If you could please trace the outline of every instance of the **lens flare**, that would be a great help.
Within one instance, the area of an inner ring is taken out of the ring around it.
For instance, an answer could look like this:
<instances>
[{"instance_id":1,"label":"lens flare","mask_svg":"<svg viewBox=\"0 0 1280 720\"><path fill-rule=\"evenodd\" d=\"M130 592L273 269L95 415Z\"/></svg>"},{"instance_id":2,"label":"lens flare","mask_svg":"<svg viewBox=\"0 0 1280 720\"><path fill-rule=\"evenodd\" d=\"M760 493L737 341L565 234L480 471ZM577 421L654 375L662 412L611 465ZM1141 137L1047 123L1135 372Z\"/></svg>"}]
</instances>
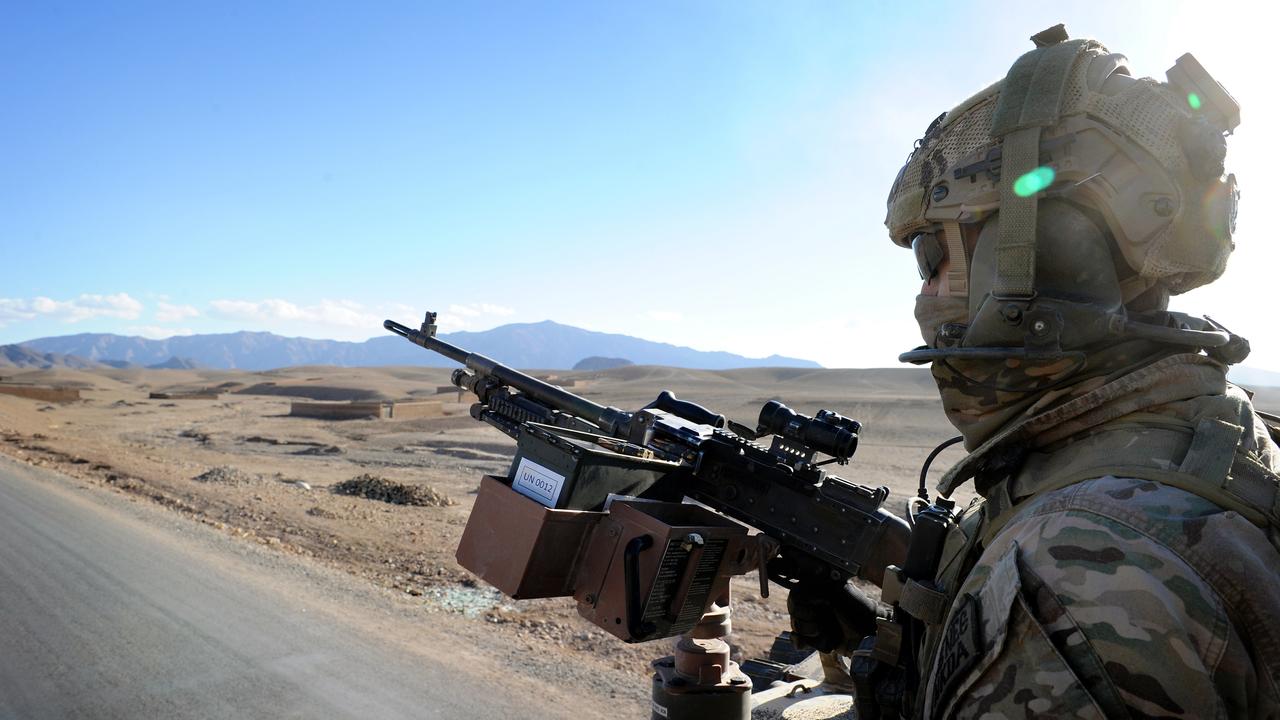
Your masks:
<instances>
[{"instance_id":1,"label":"lens flare","mask_svg":"<svg viewBox=\"0 0 1280 720\"><path fill-rule=\"evenodd\" d=\"M1028 197L1048 188L1053 182L1056 173L1051 167L1041 166L1021 176L1014 182L1013 189L1014 193L1020 197Z\"/></svg>"},{"instance_id":2,"label":"lens flare","mask_svg":"<svg viewBox=\"0 0 1280 720\"><path fill-rule=\"evenodd\" d=\"M1194 92L1188 94L1187 101L1190 107L1194 110L1198 110L1201 108L1202 104L1201 98Z\"/></svg>"}]
</instances>

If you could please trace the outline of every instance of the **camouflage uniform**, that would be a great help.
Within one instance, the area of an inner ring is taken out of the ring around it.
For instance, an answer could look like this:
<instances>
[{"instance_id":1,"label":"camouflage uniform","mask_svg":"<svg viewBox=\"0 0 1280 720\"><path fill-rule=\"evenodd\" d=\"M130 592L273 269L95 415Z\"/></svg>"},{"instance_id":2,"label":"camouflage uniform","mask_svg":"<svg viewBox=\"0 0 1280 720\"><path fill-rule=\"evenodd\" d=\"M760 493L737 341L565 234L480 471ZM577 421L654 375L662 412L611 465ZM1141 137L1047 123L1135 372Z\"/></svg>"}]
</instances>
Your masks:
<instances>
[{"instance_id":1,"label":"camouflage uniform","mask_svg":"<svg viewBox=\"0 0 1280 720\"><path fill-rule=\"evenodd\" d=\"M894 610L854 664L864 710L895 707L893 672L906 679L905 714L929 717L1280 717L1280 540L1280 451L1242 392L1226 383L1225 367L1247 356L1247 342L1211 321L1168 311L1169 297L1212 282L1221 275L1234 244L1235 179L1225 173L1226 137L1239 123L1239 106L1189 53L1179 58L1162 81L1132 76L1126 59L1092 40L1072 40L1060 25L1032 36L1035 46L1000 80L931 122L889 191L886 223L892 242L913 251L923 285L915 312L925 345L899 357L906 362L931 363L946 413L972 452L941 481L943 497L972 479L981 497L953 526L933 523L950 509L935 505L905 564L883 590ZM939 527L947 527L938 570L932 569Z\"/></svg>"},{"instance_id":2,"label":"camouflage uniform","mask_svg":"<svg viewBox=\"0 0 1280 720\"><path fill-rule=\"evenodd\" d=\"M919 706L929 718L1076 717L1141 718L1280 717L1280 557L1276 545L1277 480L1280 452L1240 390L1224 383L1212 394L1216 368L1203 356L1173 356L1117 381L1122 391L1084 393L1053 416L1014 424L1008 432L1052 440L1022 460L1016 472L982 488L988 499L972 505L960 522L975 544L954 544L942 570L942 586L964 574L966 552L981 552L960 586L945 621L929 632ZM1181 389L1186 398L1126 413L1157 385ZM1053 430L1065 426L1081 430L1067 438L1053 438ZM968 467L982 463L982 449L963 464ZM1105 421L1083 428L1081 418L1092 416ZM1236 430L1220 434L1216 446L1211 427ZM953 483L965 472L962 466L948 480ZM1106 468L1137 476L1118 478Z\"/></svg>"}]
</instances>

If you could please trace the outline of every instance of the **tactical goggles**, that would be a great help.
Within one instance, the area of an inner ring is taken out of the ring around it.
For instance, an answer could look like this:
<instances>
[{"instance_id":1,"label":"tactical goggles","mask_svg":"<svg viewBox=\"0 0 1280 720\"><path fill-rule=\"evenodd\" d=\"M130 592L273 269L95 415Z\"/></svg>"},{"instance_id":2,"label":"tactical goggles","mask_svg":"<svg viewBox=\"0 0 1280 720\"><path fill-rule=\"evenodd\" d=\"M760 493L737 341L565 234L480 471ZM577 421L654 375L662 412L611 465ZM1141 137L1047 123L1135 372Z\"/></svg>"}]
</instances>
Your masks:
<instances>
[{"instance_id":1,"label":"tactical goggles","mask_svg":"<svg viewBox=\"0 0 1280 720\"><path fill-rule=\"evenodd\" d=\"M942 263L947 257L946 249L935 233L917 233L911 237L910 246L915 256L917 267L921 280L927 282L933 279L937 274Z\"/></svg>"}]
</instances>

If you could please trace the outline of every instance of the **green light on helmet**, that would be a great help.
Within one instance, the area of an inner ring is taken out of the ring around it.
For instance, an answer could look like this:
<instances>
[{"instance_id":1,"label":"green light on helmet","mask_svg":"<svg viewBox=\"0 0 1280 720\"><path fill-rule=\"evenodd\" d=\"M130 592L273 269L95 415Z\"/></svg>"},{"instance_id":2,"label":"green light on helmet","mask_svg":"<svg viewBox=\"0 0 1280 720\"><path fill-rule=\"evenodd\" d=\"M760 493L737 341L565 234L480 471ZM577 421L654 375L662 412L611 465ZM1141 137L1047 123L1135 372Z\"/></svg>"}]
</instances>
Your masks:
<instances>
[{"instance_id":1,"label":"green light on helmet","mask_svg":"<svg viewBox=\"0 0 1280 720\"><path fill-rule=\"evenodd\" d=\"M1029 197L1047 188L1053 183L1055 172L1051 167L1041 166L1021 176L1014 182L1013 189L1014 193L1020 197Z\"/></svg>"},{"instance_id":2,"label":"green light on helmet","mask_svg":"<svg viewBox=\"0 0 1280 720\"><path fill-rule=\"evenodd\" d=\"M1192 110L1198 110L1201 108L1202 104L1201 98L1196 93L1192 92L1187 95L1187 101Z\"/></svg>"}]
</instances>

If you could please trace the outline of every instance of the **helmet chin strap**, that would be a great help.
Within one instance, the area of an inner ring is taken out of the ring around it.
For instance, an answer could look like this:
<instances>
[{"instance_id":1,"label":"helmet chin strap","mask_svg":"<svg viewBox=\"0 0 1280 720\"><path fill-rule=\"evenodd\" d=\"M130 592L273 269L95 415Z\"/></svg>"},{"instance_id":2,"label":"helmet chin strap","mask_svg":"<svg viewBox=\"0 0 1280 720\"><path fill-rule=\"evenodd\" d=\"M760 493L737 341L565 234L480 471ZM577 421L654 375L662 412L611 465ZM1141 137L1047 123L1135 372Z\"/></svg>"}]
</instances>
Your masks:
<instances>
[{"instance_id":1,"label":"helmet chin strap","mask_svg":"<svg viewBox=\"0 0 1280 720\"><path fill-rule=\"evenodd\" d=\"M1076 57L1094 46L1089 40L1065 41L1065 32L1019 57L1007 74L994 112L991 137L1001 139L1002 165L1000 173L1000 213L1002 218L996 251L995 295L1007 298L1031 298L1035 295L1036 235L1039 192L1019 192L1017 181L1039 167L1041 131L1060 122L1063 96Z\"/></svg>"},{"instance_id":2,"label":"helmet chin strap","mask_svg":"<svg viewBox=\"0 0 1280 720\"><path fill-rule=\"evenodd\" d=\"M1210 357L1226 364L1238 364L1250 353L1249 340L1230 332L1210 318L1194 318L1180 313L1162 312L1155 314L1176 323L1178 327L1138 321L1123 314L1105 312L1072 303L1065 303L1074 306L1068 311L1073 315L1093 313L1092 325L1103 332L1088 346L1125 339L1138 339L1196 350L1205 350ZM1058 337L1037 338L1035 328L1038 320L1032 318L1030 322L1031 327L1022 346L966 347L951 346L937 347L922 346L899 355L899 362L921 365L944 359L1010 359L1035 360L1082 359L1088 354L1083 350L1063 350ZM1060 306L1065 304L1042 298L1039 303ZM963 338L964 331L948 333ZM1197 330L1193 325L1210 328Z\"/></svg>"}]
</instances>

